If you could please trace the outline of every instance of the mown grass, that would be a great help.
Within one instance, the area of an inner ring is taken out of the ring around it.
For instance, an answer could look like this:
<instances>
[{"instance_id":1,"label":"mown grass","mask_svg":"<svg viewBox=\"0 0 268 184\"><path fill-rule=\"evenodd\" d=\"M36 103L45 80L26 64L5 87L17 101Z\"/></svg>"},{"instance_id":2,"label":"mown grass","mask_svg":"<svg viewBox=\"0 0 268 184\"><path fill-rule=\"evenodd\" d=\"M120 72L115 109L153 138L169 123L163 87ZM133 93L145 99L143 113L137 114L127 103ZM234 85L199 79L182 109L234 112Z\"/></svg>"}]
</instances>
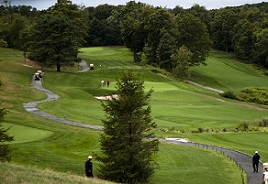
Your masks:
<instances>
[{"instance_id":1,"label":"mown grass","mask_svg":"<svg viewBox=\"0 0 268 184\"><path fill-rule=\"evenodd\" d=\"M218 51L214 51L210 52L210 55L206 62L208 66L201 66L192 68L192 79L197 82L205 85L226 91L229 90L237 90L242 89L248 87L268 87L268 82L267 84L268 76L262 71L257 69L252 65L242 63L235 60L232 54L228 54L223 52Z\"/></svg>"},{"instance_id":2,"label":"mown grass","mask_svg":"<svg viewBox=\"0 0 268 184\"><path fill-rule=\"evenodd\" d=\"M30 127L18 125L17 124L3 123L3 128L8 129L9 129L9 134L14 135L15 135L15 139L12 142L12 144L23 143L36 141L50 137L53 133L53 132Z\"/></svg>"},{"instance_id":3,"label":"mown grass","mask_svg":"<svg viewBox=\"0 0 268 184\"><path fill-rule=\"evenodd\" d=\"M126 56L127 49L109 48L104 48L104 52L100 47L95 48L83 48L80 57L95 65L95 70L84 73L76 73L64 72L60 73L52 72L45 74L44 79L44 86L58 94L62 97L60 101L42 104L38 107L49 113L72 120L89 124L101 125L101 120L104 115L99 100L95 99L94 96L109 95L115 93L114 85L122 70L127 67L131 67L134 72L140 75L145 82L145 90L154 89L151 103L152 107L152 115L157 124L159 129L173 129L179 131L187 131L199 128L218 128L218 129L234 127L244 121L253 121L264 118L267 114L266 109L255 109L244 104L228 100L223 98L218 94L210 92L182 82L171 80L156 74L146 67L142 66L138 66L131 62L131 55ZM100 88L100 80L110 80L111 84L109 88L106 87ZM114 56L114 53L118 53L120 50L122 53ZM94 53L96 49L98 54ZM67 105L72 103L72 106ZM106 53L113 53L109 55ZM107 51L109 49L112 51Z\"/></svg>"},{"instance_id":4,"label":"mown grass","mask_svg":"<svg viewBox=\"0 0 268 184\"><path fill-rule=\"evenodd\" d=\"M179 132L189 132L189 130L198 130L198 128L211 129L220 129L237 127L241 122L248 121L253 121L261 119L267 116L267 111L264 109L259 109L253 106L223 99L218 95L206 91L187 84L167 79L153 73L146 68L139 66L140 70L134 72L139 72L145 80L146 89L154 88L152 100L152 114L154 119L158 125L157 135L162 137L171 136L175 137L179 136L193 138L200 135L194 134L182 134ZM96 67L94 71L78 75L85 75L89 77L83 77L75 83L76 87L75 89L79 88L78 83L85 93L83 93L75 99L68 98L68 100L62 99L61 102L65 108L57 111L48 111L56 104L61 105L56 102L49 104L44 104L40 107L51 113L58 113L59 116L63 116L65 111L72 112L67 118L78 121L83 118L82 122L92 124L99 124L100 120L103 116L98 100L94 99L94 95L106 95L114 92L113 86L118 75L114 74L119 71L105 68L105 69ZM108 63L116 68L120 68L123 63L116 63L112 56L108 57L105 52L99 52L97 56L93 53L95 48L86 48L88 54L80 55L90 63L94 63L97 67L100 64L105 67L106 63ZM53 89L61 82L53 80L46 74L45 79L48 88ZM108 79L112 81L110 88L99 88L99 84L102 79L106 80ZM75 115L80 113L84 114L85 109L90 109L91 112L81 117ZM254 152L254 144L249 144L251 149L246 153L250 154ZM218 145L223 144L229 144L220 140L216 140ZM129 59L125 59L125 65L132 65ZM67 107L67 104L74 104L75 108ZM84 95L89 102L83 102ZM56 74L65 76L61 78L69 78L64 74ZM237 84L241 78L236 78ZM209 76L214 74L213 70L212 70ZM66 87L71 91L73 87ZM259 141L252 136L252 140ZM105 55L105 59L102 59L102 54ZM242 142L244 137L240 137ZM256 71L253 73L259 73ZM243 65L243 67L248 67Z\"/></svg>"},{"instance_id":5,"label":"mown grass","mask_svg":"<svg viewBox=\"0 0 268 184\"><path fill-rule=\"evenodd\" d=\"M215 182L224 184L225 183L241 183L241 173L237 172L238 167L229 160L224 156L220 154L210 150L206 150L198 148L184 147L177 146L166 144L161 144L160 148L160 152L165 152L165 154L158 154L158 160L162 160L160 161L158 166L162 169L156 170L155 176L152 179L152 183L167 183L171 184L182 183L188 184L195 183L211 183ZM178 159L171 159L175 156ZM226 175L222 173L230 173ZM194 151L196 154L192 155ZM224 159L220 162L218 161Z\"/></svg>"},{"instance_id":6,"label":"mown grass","mask_svg":"<svg viewBox=\"0 0 268 184\"><path fill-rule=\"evenodd\" d=\"M217 94L177 81L172 80L159 76L146 67L136 65L131 62L131 56L126 48L110 47L88 48L82 50L80 57L95 65L95 70L84 73L77 73L75 68L65 68L60 73L51 71L45 74L43 81L45 87L61 96L61 100L41 104L39 108L52 114L79 122L101 125L101 120L105 117L99 101L94 96L111 94L115 92L114 84L123 69L131 69L135 72L140 74L145 81L146 89L155 88L151 102L152 108L152 115L159 128L155 130L157 135L163 137L171 136L176 137L187 137L193 141L228 147L251 154L257 149L262 155L266 150L266 132L262 133L257 132L249 133L228 133L198 134L188 133L190 129L207 128L221 128L229 126L235 126L245 120L251 121L262 118L267 115L266 111L250 107L234 101L224 100ZM12 162L33 166L43 169L49 168L57 171L84 176L84 162L88 154L100 154L98 139L102 132L59 124L31 114L25 111L21 106L26 102L44 99L45 95L31 88L30 84L33 74L39 67L30 68L22 65L24 61L20 52L6 49L1 49L0 54L0 75L3 85L0 92L2 104L7 108L6 123L23 126L29 131L38 129L42 132L52 132L51 136L40 139L29 139L23 143L11 144L14 149L12 156ZM154 157L160 165L152 179L152 183L198 183L204 179L205 183L235 183L241 183L241 174L239 169L228 159L219 153L176 145L161 144L159 153ZM110 88L105 87L100 88L100 80L111 80ZM99 174L98 168L100 163L94 160L95 175ZM263 155L262 160L268 160L267 156ZM181 133L180 129L186 131L187 133ZM22 137L17 140L23 142ZM52 178L52 182L57 181Z\"/></svg>"}]
</instances>

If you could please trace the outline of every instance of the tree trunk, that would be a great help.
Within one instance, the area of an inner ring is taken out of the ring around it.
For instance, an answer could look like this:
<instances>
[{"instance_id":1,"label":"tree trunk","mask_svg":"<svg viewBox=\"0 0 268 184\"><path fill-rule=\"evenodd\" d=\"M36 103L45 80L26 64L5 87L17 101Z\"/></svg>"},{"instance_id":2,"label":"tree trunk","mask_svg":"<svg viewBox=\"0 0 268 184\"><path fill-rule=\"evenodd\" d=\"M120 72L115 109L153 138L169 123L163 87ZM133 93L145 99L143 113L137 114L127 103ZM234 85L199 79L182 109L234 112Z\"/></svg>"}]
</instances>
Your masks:
<instances>
[{"instance_id":1,"label":"tree trunk","mask_svg":"<svg viewBox=\"0 0 268 184\"><path fill-rule=\"evenodd\" d=\"M57 72L58 72L62 71L60 70L61 66L58 62L57 65Z\"/></svg>"},{"instance_id":2,"label":"tree trunk","mask_svg":"<svg viewBox=\"0 0 268 184\"><path fill-rule=\"evenodd\" d=\"M134 63L136 63L137 57L136 49L133 49L133 53Z\"/></svg>"}]
</instances>

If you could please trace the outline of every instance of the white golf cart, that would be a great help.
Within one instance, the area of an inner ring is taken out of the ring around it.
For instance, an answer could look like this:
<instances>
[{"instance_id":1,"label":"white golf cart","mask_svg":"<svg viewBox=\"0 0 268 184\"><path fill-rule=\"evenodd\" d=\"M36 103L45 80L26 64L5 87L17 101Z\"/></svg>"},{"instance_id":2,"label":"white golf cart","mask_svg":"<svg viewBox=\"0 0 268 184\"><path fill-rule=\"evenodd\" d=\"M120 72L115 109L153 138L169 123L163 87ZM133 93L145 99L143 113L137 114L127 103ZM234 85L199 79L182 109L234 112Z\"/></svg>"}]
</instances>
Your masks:
<instances>
[{"instance_id":1,"label":"white golf cart","mask_svg":"<svg viewBox=\"0 0 268 184\"><path fill-rule=\"evenodd\" d=\"M263 163L263 184L268 184L268 163Z\"/></svg>"}]
</instances>

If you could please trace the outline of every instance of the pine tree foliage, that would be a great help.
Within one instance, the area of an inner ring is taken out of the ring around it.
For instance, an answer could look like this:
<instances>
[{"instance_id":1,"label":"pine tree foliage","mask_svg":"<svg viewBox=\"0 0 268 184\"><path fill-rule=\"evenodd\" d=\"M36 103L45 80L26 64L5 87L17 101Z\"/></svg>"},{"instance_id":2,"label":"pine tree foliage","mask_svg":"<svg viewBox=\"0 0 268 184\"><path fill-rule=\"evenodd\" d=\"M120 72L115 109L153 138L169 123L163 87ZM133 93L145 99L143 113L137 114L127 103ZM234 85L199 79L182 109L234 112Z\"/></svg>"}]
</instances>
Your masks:
<instances>
[{"instance_id":1,"label":"pine tree foliage","mask_svg":"<svg viewBox=\"0 0 268 184\"><path fill-rule=\"evenodd\" d=\"M2 125L1 125L4 119L5 110L4 108L0 108L0 157L0 161L10 161L11 159L11 155L10 155L12 150L11 149L9 145L5 143L8 142L9 142L13 140L13 137L8 135L7 132L9 129L9 128L7 129L1 128Z\"/></svg>"},{"instance_id":2,"label":"pine tree foliage","mask_svg":"<svg viewBox=\"0 0 268 184\"><path fill-rule=\"evenodd\" d=\"M103 155L98 157L99 160L103 162L100 173L102 178L122 183L148 183L150 176L152 176L157 165L152 156L158 151L158 141L150 130L157 127L155 123L150 116L151 110L149 103L151 95L153 91L152 89L145 95L143 83L144 83L139 77L131 72L122 73L122 78L118 80L116 86L118 97L103 103L102 104L107 116L106 120L103 120L104 126L104 132L101 137L101 148Z\"/></svg>"}]
</instances>

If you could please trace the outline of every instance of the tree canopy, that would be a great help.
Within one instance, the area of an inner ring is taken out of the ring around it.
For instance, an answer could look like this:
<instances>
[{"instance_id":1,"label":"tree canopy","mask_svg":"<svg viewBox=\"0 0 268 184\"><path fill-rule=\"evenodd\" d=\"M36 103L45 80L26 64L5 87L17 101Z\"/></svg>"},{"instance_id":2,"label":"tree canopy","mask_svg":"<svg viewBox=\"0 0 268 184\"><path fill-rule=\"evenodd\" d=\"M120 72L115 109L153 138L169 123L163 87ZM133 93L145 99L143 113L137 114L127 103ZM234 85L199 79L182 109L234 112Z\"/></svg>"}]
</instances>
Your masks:
<instances>
[{"instance_id":1,"label":"tree canopy","mask_svg":"<svg viewBox=\"0 0 268 184\"><path fill-rule=\"evenodd\" d=\"M72 62L77 58L78 48L78 44L74 38L75 36L75 28L66 16L62 15L56 15L47 14L42 16L41 16L33 28L32 35L32 39L30 51L30 56L37 61L44 62L49 65L54 65L55 63L57 67L57 71L60 71L61 66L68 64Z\"/></svg>"},{"instance_id":2,"label":"tree canopy","mask_svg":"<svg viewBox=\"0 0 268 184\"><path fill-rule=\"evenodd\" d=\"M49 13L43 15L39 17L34 25L31 30L31 40L29 49L31 58L38 61L43 62L49 65L57 65L57 71L61 71L61 67L69 64L77 60L77 57L79 46L81 46L84 40L86 33L83 28L83 22L78 10L78 6L73 4L68 0L59 0L56 4L49 9Z\"/></svg>"}]
</instances>

